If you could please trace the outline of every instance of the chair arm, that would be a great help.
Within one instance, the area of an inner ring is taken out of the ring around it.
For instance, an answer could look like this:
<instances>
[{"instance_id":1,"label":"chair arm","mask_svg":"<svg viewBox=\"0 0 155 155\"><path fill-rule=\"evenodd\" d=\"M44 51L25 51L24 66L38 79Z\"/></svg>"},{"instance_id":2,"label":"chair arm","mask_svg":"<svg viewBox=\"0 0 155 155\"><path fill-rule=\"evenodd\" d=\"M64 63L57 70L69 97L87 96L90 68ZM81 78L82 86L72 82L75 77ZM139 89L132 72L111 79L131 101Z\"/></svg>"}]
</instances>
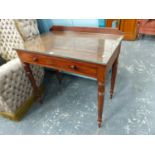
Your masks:
<instances>
[{"instance_id":1,"label":"chair arm","mask_svg":"<svg viewBox=\"0 0 155 155\"><path fill-rule=\"evenodd\" d=\"M0 67L0 112L15 112L16 108L15 108L16 106L11 103L16 97L16 93L14 95L14 91L15 93L16 91L16 84L18 88L18 83L14 82L14 78L18 78L19 73L20 74L22 74L22 66L18 58L8 62ZM15 77L16 75L17 77Z\"/></svg>"},{"instance_id":2,"label":"chair arm","mask_svg":"<svg viewBox=\"0 0 155 155\"><path fill-rule=\"evenodd\" d=\"M26 100L32 95L33 90L29 80L25 73L24 69L22 64L18 58L16 58L1 66L0 69L0 94L1 104L3 103L5 106L6 107L7 105L7 111L15 112L18 107ZM31 68L35 79L37 83L37 85L40 85L43 79L44 73L43 69L37 66L31 65ZM0 108L0 111L5 110Z\"/></svg>"},{"instance_id":3,"label":"chair arm","mask_svg":"<svg viewBox=\"0 0 155 155\"><path fill-rule=\"evenodd\" d=\"M13 76L13 74L16 74L20 75L25 74L25 72L23 68L23 66L19 59L20 58L15 58L17 59L14 59L8 62L0 67L0 90L2 86L4 81L6 81L6 78L10 76L12 76L14 77L12 78L16 78L15 75ZM36 81L38 81L38 80L41 76L43 80L44 73L43 69L41 67L33 65L30 65L32 72Z\"/></svg>"},{"instance_id":4,"label":"chair arm","mask_svg":"<svg viewBox=\"0 0 155 155\"><path fill-rule=\"evenodd\" d=\"M20 72L22 68L22 66L18 58L14 59L8 62L0 67L0 88L1 90L4 81L6 81L6 78L11 75L14 73L12 72Z\"/></svg>"}]
</instances>

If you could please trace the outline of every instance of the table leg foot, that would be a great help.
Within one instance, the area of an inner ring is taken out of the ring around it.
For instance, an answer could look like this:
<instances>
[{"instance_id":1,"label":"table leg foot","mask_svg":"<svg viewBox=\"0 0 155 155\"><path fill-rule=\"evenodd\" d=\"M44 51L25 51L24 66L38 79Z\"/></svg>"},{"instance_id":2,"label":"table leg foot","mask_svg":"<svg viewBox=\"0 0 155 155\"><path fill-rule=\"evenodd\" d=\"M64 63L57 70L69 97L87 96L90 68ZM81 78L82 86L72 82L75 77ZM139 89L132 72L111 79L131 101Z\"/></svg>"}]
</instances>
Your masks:
<instances>
[{"instance_id":1,"label":"table leg foot","mask_svg":"<svg viewBox=\"0 0 155 155\"><path fill-rule=\"evenodd\" d=\"M98 127L101 128L102 126L102 121L98 121Z\"/></svg>"},{"instance_id":2,"label":"table leg foot","mask_svg":"<svg viewBox=\"0 0 155 155\"><path fill-rule=\"evenodd\" d=\"M110 93L110 99L114 98L113 97L113 93Z\"/></svg>"}]
</instances>

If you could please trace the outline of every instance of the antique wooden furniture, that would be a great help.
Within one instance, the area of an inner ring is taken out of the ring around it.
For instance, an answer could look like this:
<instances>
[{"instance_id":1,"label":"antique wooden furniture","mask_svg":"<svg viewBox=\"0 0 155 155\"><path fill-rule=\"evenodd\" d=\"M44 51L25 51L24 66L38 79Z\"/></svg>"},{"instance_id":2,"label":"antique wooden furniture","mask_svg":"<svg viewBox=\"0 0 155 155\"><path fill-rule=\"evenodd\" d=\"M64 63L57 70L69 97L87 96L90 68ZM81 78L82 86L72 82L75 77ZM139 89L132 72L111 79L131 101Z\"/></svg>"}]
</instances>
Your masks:
<instances>
[{"instance_id":1,"label":"antique wooden furniture","mask_svg":"<svg viewBox=\"0 0 155 155\"><path fill-rule=\"evenodd\" d=\"M137 20L135 19L121 19L120 22L120 26L119 31L120 29L123 33L124 31L124 39L127 40L135 40L137 36Z\"/></svg>"},{"instance_id":2,"label":"antique wooden furniture","mask_svg":"<svg viewBox=\"0 0 155 155\"><path fill-rule=\"evenodd\" d=\"M106 27L110 27L112 26L112 22L117 21L119 21L117 27L120 31L124 32L124 39L127 40L135 40L137 36L137 20L135 19L118 19L120 20L116 19L106 19Z\"/></svg>"},{"instance_id":3,"label":"antique wooden furniture","mask_svg":"<svg viewBox=\"0 0 155 155\"><path fill-rule=\"evenodd\" d=\"M36 84L30 68L28 64L33 64L65 71L83 75L98 79L98 126L101 127L103 107L104 103L104 98L105 84L106 76L110 68L112 67L112 74L111 83L110 98L112 98L113 94L116 76L117 71L118 59L120 51L121 43L123 37L123 33L116 29L100 28L76 27L72 27L54 26L49 33L41 35L29 41L25 42L25 48L16 49L17 52L20 59L23 63L28 76L36 93L38 93L38 88Z\"/></svg>"},{"instance_id":4,"label":"antique wooden furniture","mask_svg":"<svg viewBox=\"0 0 155 155\"><path fill-rule=\"evenodd\" d=\"M140 37L142 35L155 35L155 20L151 19L140 19L142 20L138 20L138 37Z\"/></svg>"}]
</instances>

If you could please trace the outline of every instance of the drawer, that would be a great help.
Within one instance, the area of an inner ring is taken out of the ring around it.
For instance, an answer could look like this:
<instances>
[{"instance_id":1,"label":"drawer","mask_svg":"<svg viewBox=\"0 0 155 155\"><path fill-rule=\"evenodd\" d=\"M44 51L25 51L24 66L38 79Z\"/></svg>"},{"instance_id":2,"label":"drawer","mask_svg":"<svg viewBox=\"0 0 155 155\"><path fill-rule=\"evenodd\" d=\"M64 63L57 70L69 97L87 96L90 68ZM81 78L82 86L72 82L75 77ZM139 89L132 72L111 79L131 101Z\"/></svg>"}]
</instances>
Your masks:
<instances>
[{"instance_id":1,"label":"drawer","mask_svg":"<svg viewBox=\"0 0 155 155\"><path fill-rule=\"evenodd\" d=\"M61 66L62 66L62 70L71 72L80 74L88 76L96 77L96 68L92 66L89 66L86 64L74 61L70 61L68 62L68 61L64 63L64 61Z\"/></svg>"},{"instance_id":2,"label":"drawer","mask_svg":"<svg viewBox=\"0 0 155 155\"><path fill-rule=\"evenodd\" d=\"M29 53L23 52L18 52L18 54L20 58L23 62L26 62L32 64L40 65L46 67L52 68L64 71L75 73L92 77L96 77L97 71L96 65L87 62L83 62L75 60L64 58L57 57L53 56L44 55L40 54Z\"/></svg>"}]
</instances>

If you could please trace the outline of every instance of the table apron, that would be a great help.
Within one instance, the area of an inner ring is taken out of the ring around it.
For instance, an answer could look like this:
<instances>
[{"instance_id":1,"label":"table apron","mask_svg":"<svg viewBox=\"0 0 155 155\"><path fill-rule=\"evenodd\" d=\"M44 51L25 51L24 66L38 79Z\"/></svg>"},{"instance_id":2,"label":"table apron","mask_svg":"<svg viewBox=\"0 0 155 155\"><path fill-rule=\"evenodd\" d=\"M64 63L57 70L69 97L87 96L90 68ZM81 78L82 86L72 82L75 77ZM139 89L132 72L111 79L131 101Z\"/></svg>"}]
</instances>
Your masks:
<instances>
[{"instance_id":1,"label":"table apron","mask_svg":"<svg viewBox=\"0 0 155 155\"><path fill-rule=\"evenodd\" d=\"M79 74L94 78L98 79L97 78L97 69L100 65L93 63L85 62L71 59L63 58L52 56L45 55L39 54L28 52L17 51L19 57L22 62L26 62L27 63L41 66L50 68L57 69L61 71L65 71L77 74Z\"/></svg>"}]
</instances>

